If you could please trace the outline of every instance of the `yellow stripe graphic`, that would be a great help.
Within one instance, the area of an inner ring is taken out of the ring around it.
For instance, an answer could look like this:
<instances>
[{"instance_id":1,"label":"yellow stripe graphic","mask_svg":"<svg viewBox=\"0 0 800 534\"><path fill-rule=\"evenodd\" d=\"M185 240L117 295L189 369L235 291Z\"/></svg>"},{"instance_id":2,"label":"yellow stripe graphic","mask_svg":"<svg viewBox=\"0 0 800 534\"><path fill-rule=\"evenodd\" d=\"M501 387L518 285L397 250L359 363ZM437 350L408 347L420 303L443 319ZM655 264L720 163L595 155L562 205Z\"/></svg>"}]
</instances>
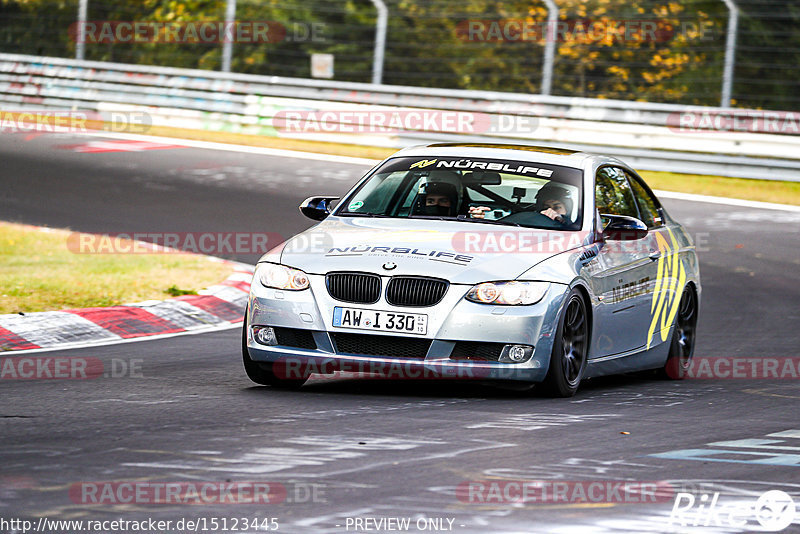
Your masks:
<instances>
[{"instance_id":1,"label":"yellow stripe graphic","mask_svg":"<svg viewBox=\"0 0 800 534\"><path fill-rule=\"evenodd\" d=\"M648 332L647 350L651 345L658 326L661 342L666 341L668 328L672 323L678 310L683 287L686 279L686 274L678 253L679 247L672 230L667 228L671 243L659 233L654 234L661 254L658 259L657 274L651 309L652 317Z\"/></svg>"}]
</instances>

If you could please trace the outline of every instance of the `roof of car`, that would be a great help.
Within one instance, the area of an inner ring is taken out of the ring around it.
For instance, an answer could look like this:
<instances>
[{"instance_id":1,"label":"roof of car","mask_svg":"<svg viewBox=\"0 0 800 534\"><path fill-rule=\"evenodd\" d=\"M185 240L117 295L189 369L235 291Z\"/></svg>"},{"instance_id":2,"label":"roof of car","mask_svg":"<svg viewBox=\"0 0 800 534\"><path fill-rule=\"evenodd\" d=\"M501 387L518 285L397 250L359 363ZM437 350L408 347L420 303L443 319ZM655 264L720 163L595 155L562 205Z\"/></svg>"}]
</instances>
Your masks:
<instances>
[{"instance_id":1,"label":"roof of car","mask_svg":"<svg viewBox=\"0 0 800 534\"><path fill-rule=\"evenodd\" d=\"M586 158L600 157L594 154L560 148L526 145L479 143L434 143L436 144L421 145L405 148L391 157L428 157L433 156L470 158L468 157L492 158L527 161L575 167L581 167Z\"/></svg>"}]
</instances>

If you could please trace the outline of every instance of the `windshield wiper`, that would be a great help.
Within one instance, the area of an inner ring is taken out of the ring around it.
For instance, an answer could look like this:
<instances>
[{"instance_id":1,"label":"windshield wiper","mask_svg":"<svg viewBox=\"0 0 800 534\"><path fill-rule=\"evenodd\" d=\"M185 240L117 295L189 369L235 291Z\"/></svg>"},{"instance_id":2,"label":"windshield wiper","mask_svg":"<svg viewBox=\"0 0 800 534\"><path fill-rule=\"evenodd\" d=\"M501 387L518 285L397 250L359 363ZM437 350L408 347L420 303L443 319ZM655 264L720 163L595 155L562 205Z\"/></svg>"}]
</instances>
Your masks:
<instances>
[{"instance_id":1,"label":"windshield wiper","mask_svg":"<svg viewBox=\"0 0 800 534\"><path fill-rule=\"evenodd\" d=\"M491 224L518 227L527 227L515 222L506 222L498 220L494 220L475 218L448 217L432 215L410 215L406 217L396 217L389 215L367 212L344 212L336 216L370 217L371 218L393 218L402 219L404 218L411 219L435 220L457 222L468 222L486 224Z\"/></svg>"},{"instance_id":2,"label":"windshield wiper","mask_svg":"<svg viewBox=\"0 0 800 534\"><path fill-rule=\"evenodd\" d=\"M468 218L460 216L456 217L435 216L419 215L411 215L407 218L412 219L439 220L443 221L460 222L470 222L488 224L492 224L508 226L525 227L521 224L513 222L505 222L497 220L491 220L475 218Z\"/></svg>"},{"instance_id":3,"label":"windshield wiper","mask_svg":"<svg viewBox=\"0 0 800 534\"><path fill-rule=\"evenodd\" d=\"M405 218L412 219L437 220L446 221L456 221L457 219L450 217L441 216L433 215L410 215Z\"/></svg>"},{"instance_id":4,"label":"windshield wiper","mask_svg":"<svg viewBox=\"0 0 800 534\"><path fill-rule=\"evenodd\" d=\"M345 216L366 217L375 217L390 218L393 216L388 215L369 212L344 212L336 215L339 216Z\"/></svg>"},{"instance_id":5,"label":"windshield wiper","mask_svg":"<svg viewBox=\"0 0 800 534\"><path fill-rule=\"evenodd\" d=\"M515 222L506 222L499 220L495 220L476 218L469 218L468 217L455 219L460 222L467 222L487 224L491 224L509 226L522 227L524 226L520 224Z\"/></svg>"}]
</instances>

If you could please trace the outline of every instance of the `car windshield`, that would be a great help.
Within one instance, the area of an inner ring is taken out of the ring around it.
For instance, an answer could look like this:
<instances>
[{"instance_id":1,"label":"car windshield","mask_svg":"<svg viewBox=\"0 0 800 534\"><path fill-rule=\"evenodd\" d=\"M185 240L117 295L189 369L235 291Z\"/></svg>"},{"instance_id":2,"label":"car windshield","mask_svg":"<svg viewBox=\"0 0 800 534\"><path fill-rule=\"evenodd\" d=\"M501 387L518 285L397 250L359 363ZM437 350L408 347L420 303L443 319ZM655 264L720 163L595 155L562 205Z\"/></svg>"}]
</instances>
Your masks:
<instances>
[{"instance_id":1,"label":"car windshield","mask_svg":"<svg viewBox=\"0 0 800 534\"><path fill-rule=\"evenodd\" d=\"M465 159L446 157L407 157L389 159L352 193L343 202L335 214L339 216L443 219L513 226L567 230L578 230L581 224L581 196L582 170L575 168L524 161L485 159L481 158Z\"/></svg>"}]
</instances>

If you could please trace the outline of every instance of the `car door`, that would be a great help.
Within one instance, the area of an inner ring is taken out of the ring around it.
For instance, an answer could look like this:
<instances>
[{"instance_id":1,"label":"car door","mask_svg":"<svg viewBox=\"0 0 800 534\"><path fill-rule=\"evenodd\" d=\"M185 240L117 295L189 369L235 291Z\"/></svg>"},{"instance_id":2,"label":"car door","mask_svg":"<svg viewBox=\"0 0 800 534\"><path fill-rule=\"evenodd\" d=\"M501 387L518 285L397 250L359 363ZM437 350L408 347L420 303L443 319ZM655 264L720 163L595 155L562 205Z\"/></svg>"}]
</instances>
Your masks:
<instances>
[{"instance_id":1,"label":"car door","mask_svg":"<svg viewBox=\"0 0 800 534\"><path fill-rule=\"evenodd\" d=\"M650 308L654 283L654 261L650 256L649 244L646 238L641 240L615 241L605 241L598 252L598 267L591 277L594 291L600 300L595 318L594 345L596 358L628 352L646 345L646 334L650 321ZM640 215L633 191L625 170L615 166L604 166L597 170L595 182L595 203L598 214L623 215L639 219Z\"/></svg>"},{"instance_id":2,"label":"car door","mask_svg":"<svg viewBox=\"0 0 800 534\"><path fill-rule=\"evenodd\" d=\"M640 219L648 226L648 235L643 241L649 252L650 262L647 273L651 286L648 325L644 333L644 343L647 349L667 340L660 334L671 325L674 315L669 315L675 307L672 303L679 298L683 285L681 278L682 268L678 265L679 259L677 255L678 245L674 236L664 222L659 202L646 185L635 173L625 171L640 213Z\"/></svg>"}]
</instances>

